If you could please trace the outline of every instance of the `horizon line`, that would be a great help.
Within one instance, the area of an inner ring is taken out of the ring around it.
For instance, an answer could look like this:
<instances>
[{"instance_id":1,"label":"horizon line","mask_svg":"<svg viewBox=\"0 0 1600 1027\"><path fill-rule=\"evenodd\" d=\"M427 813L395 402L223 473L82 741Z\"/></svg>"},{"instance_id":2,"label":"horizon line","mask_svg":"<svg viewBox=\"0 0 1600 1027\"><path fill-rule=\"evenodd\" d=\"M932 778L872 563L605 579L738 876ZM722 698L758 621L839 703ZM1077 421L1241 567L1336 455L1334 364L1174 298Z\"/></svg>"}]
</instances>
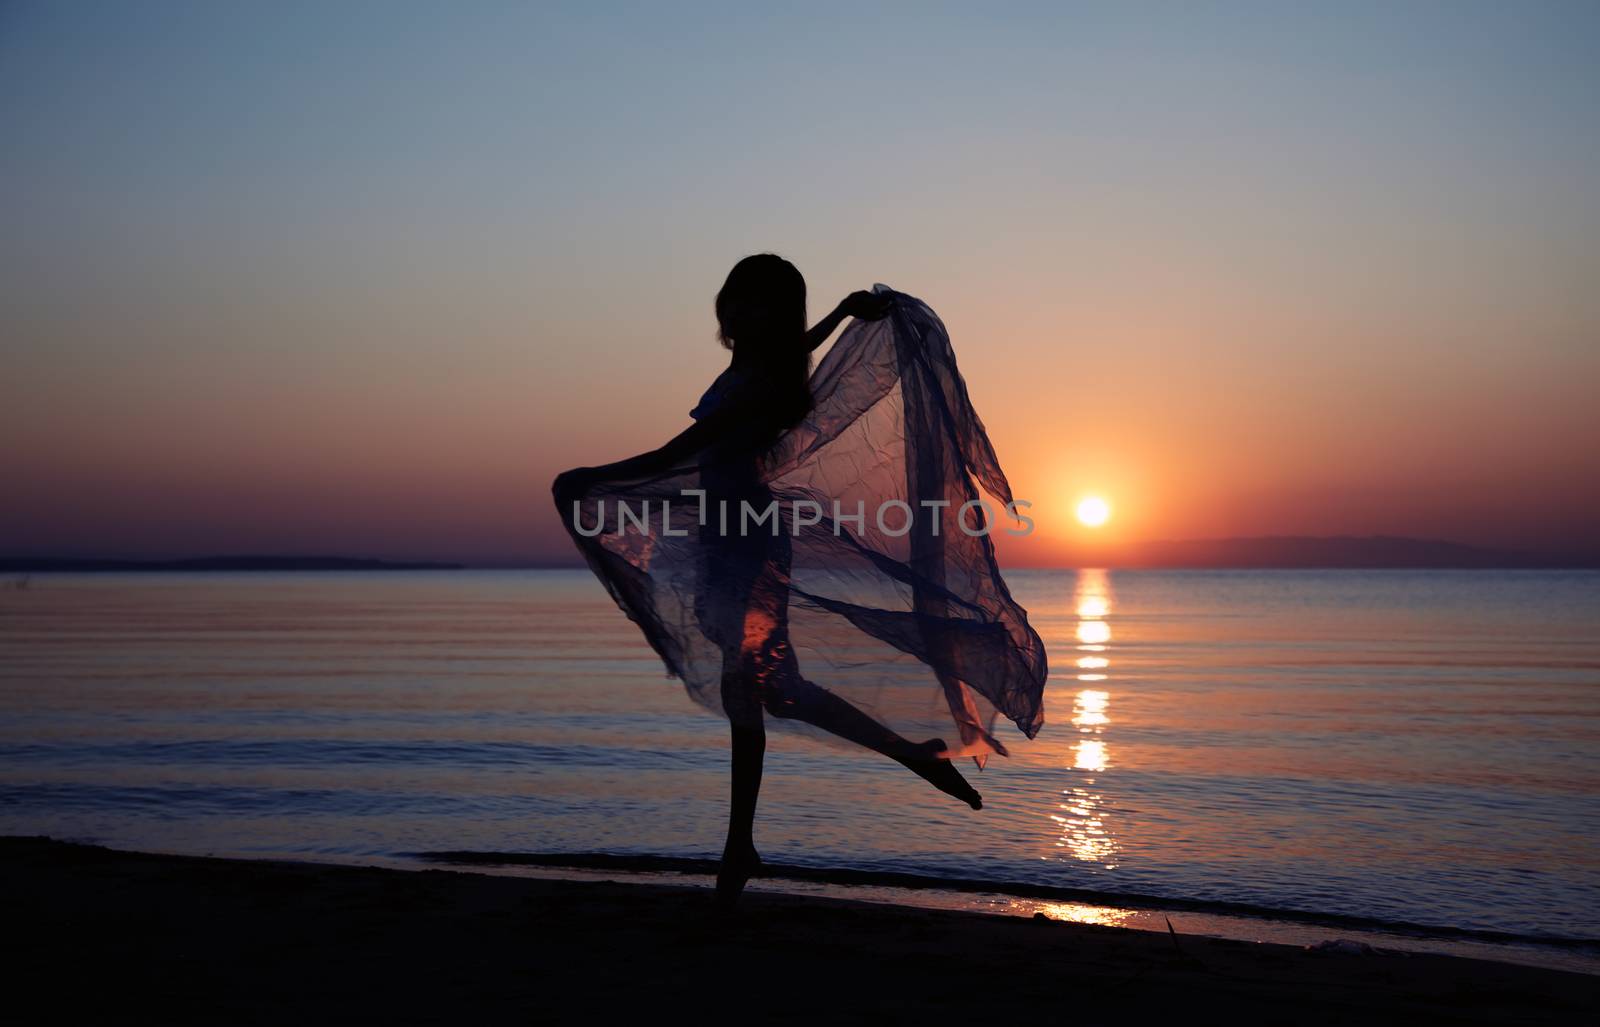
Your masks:
<instances>
[{"instance_id":1,"label":"horizon line","mask_svg":"<svg viewBox=\"0 0 1600 1027\"><path fill-rule=\"evenodd\" d=\"M1351 536L1275 535L1204 539L1158 540L1109 546L1100 553L1062 560L1007 564L1015 570L1166 569L1600 569L1600 550L1534 551L1481 546L1445 540L1383 535ZM85 572L307 570L580 570L587 567L583 560L512 556L477 558L443 557L400 557L318 553L234 553L181 556L44 555L0 554L0 573L19 574L81 571Z\"/></svg>"}]
</instances>

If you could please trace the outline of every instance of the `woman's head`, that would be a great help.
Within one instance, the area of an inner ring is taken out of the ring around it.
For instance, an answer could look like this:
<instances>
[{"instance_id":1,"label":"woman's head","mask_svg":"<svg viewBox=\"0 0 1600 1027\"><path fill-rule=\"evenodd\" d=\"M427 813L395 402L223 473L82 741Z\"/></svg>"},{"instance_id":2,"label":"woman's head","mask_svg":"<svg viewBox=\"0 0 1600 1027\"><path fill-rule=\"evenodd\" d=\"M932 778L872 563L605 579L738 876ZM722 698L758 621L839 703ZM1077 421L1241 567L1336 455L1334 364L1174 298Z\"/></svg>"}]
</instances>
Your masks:
<instances>
[{"instance_id":1,"label":"woman's head","mask_svg":"<svg viewBox=\"0 0 1600 1027\"><path fill-rule=\"evenodd\" d=\"M759 372L769 391L764 411L774 422L786 426L796 423L811 407L809 387L810 351L805 339L807 328L804 279L792 263L771 253L745 257L734 266L716 297L715 308L719 326L718 337L734 354L734 364Z\"/></svg>"},{"instance_id":2,"label":"woman's head","mask_svg":"<svg viewBox=\"0 0 1600 1027\"><path fill-rule=\"evenodd\" d=\"M733 267L715 300L715 310L719 326L718 337L724 346L756 358L776 356L793 347L800 347L806 330L806 290L804 278L792 263L774 254L766 253L745 257Z\"/></svg>"}]
</instances>

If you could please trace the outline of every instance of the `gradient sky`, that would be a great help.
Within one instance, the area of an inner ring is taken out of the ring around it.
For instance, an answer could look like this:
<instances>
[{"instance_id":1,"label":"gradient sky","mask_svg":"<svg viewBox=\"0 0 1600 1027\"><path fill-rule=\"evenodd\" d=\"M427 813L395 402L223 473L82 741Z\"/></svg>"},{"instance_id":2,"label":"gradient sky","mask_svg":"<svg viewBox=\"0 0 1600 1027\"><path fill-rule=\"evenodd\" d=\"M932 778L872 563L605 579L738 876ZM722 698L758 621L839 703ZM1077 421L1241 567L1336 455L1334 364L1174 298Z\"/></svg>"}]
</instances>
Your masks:
<instances>
[{"instance_id":1,"label":"gradient sky","mask_svg":"<svg viewBox=\"0 0 1600 1027\"><path fill-rule=\"evenodd\" d=\"M714 342L711 300L729 266L750 251L782 252L807 274L816 318L846 292L882 282L925 299L946 319L970 390L1018 495L1035 502L1036 534L1001 550L1020 564L1078 560L1093 541L1279 534L1404 534L1528 548L1600 548L1600 3L864 5L637 5L10 3L0 7L0 482L0 553L152 556L315 552L488 561L571 559L547 494L557 470L626 457L671 437L727 356ZM1076 499L1092 491L1112 501L1115 519L1093 535L1069 517Z\"/></svg>"}]
</instances>

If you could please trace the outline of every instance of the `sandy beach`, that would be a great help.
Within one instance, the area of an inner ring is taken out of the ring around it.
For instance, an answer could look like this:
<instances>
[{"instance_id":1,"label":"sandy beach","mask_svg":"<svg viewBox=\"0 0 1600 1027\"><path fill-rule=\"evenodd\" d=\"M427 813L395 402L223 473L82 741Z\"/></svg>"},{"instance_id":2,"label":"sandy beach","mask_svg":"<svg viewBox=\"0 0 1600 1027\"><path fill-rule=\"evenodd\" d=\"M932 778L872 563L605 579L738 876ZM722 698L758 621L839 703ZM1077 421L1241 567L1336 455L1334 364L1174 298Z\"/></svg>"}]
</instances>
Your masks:
<instances>
[{"instance_id":1,"label":"sandy beach","mask_svg":"<svg viewBox=\"0 0 1600 1027\"><path fill-rule=\"evenodd\" d=\"M5 910L20 1008L36 1010L32 1022L85 1022L101 1019L227 1023L386 1022L489 1023L688 1015L697 1020L899 1022L1026 1016L1081 1023L1218 1021L1330 1023L1372 1019L1465 1023L1587 1020L1600 1005L1600 977L1441 956L1391 953L1347 954L1030 919L754 893L734 916L717 914L704 888L518 878L443 870L421 871L132 853L34 838L0 838Z\"/></svg>"}]
</instances>

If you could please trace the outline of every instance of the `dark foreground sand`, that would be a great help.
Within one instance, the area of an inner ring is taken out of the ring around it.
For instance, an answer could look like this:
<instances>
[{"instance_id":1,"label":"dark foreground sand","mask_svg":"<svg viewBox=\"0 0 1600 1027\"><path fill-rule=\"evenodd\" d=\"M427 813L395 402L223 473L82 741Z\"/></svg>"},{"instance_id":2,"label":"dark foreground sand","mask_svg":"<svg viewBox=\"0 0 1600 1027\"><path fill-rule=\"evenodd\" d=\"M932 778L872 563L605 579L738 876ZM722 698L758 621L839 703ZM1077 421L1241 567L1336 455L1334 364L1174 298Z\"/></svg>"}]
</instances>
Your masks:
<instances>
[{"instance_id":1,"label":"dark foreground sand","mask_svg":"<svg viewBox=\"0 0 1600 1027\"><path fill-rule=\"evenodd\" d=\"M1003 1019L1075 1024L1409 1022L1590 1022L1600 1007L1600 977L1435 956L1317 954L1284 947L993 916L756 894L731 918L716 914L704 888L524 879L440 870L410 871L135 854L31 838L2 838L0 844L10 1022L175 1022L296 1024L326 1022L550 1023L559 1019L593 1021L954 1023Z\"/></svg>"}]
</instances>

